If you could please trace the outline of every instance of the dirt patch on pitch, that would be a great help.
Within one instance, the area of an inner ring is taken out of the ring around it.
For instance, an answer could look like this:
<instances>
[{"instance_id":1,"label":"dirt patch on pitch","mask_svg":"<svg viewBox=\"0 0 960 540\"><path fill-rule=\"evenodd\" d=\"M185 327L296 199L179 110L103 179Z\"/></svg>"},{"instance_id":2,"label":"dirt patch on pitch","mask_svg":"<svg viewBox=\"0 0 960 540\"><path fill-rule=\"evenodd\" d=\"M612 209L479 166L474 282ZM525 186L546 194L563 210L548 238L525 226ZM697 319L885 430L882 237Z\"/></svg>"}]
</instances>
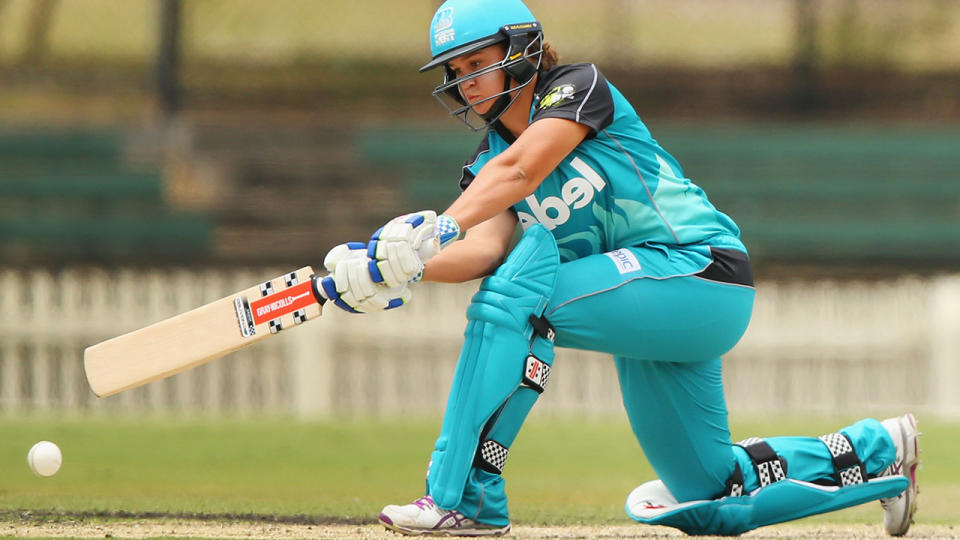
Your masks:
<instances>
[{"instance_id":1,"label":"dirt patch on pitch","mask_svg":"<svg viewBox=\"0 0 960 540\"><path fill-rule=\"evenodd\" d=\"M125 538L180 537L238 539L260 538L273 540L326 538L347 539L387 539L398 540L403 537L386 531L380 525L362 524L326 524L276 523L248 521L170 520L159 519L117 520L106 522L64 519L55 521L20 520L0 522L0 536L26 537ZM518 539L588 539L685 537L681 532L669 528L634 525L610 526L566 526L562 527L516 526L509 537ZM849 539L889 538L878 525L783 525L763 528L746 534L742 538ZM909 532L909 538L930 538L943 539L960 538L960 528L951 526L937 526L915 525Z\"/></svg>"}]
</instances>

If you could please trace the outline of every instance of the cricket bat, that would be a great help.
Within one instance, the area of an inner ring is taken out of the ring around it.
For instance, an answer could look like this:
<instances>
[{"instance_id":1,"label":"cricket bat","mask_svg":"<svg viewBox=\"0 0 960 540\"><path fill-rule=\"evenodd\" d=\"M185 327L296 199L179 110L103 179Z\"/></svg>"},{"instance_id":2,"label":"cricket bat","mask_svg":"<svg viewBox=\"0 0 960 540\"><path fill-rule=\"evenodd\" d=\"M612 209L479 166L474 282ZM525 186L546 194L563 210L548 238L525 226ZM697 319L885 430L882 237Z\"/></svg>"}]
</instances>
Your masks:
<instances>
[{"instance_id":1,"label":"cricket bat","mask_svg":"<svg viewBox=\"0 0 960 540\"><path fill-rule=\"evenodd\" d=\"M84 367L89 386L98 397L105 397L188 370L257 342L265 338L319 316L325 301L317 288L319 284L311 267L307 266L184 313L86 348L84 352Z\"/></svg>"}]
</instances>

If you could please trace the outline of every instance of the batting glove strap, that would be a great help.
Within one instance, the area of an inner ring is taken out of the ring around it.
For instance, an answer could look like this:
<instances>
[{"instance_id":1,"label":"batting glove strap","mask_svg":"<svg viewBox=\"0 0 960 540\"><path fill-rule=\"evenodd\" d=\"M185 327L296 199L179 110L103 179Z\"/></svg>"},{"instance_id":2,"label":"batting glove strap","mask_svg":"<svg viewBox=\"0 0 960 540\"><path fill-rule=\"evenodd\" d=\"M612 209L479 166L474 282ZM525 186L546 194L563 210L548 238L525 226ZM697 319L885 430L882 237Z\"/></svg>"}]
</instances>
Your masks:
<instances>
[{"instance_id":1,"label":"batting glove strap","mask_svg":"<svg viewBox=\"0 0 960 540\"><path fill-rule=\"evenodd\" d=\"M453 217L446 214L443 214L437 217L435 227L435 235L439 240L441 248L458 239L461 233L461 229L458 223Z\"/></svg>"}]
</instances>

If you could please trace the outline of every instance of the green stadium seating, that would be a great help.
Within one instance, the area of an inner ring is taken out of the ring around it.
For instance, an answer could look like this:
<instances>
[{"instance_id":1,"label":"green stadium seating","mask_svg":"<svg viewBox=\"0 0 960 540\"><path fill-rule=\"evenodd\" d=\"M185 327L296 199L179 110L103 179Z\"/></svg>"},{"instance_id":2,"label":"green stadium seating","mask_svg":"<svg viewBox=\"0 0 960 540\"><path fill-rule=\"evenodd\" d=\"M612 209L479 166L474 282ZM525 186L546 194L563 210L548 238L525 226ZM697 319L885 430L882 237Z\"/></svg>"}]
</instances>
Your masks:
<instances>
[{"instance_id":1,"label":"green stadium seating","mask_svg":"<svg viewBox=\"0 0 960 540\"><path fill-rule=\"evenodd\" d=\"M131 200L158 202L163 199L163 178L158 172L128 172L117 170L60 171L31 171L10 171L0 172L0 194L5 198L20 198L26 200L60 199Z\"/></svg>"},{"instance_id":2,"label":"green stadium seating","mask_svg":"<svg viewBox=\"0 0 960 540\"><path fill-rule=\"evenodd\" d=\"M754 260L790 264L865 265L892 264L906 267L947 266L960 262L960 155L960 130L935 128L814 126L727 126L711 128L678 128L659 130L658 139L685 166L685 173L706 190L713 204L736 219Z\"/></svg>"},{"instance_id":3,"label":"green stadium seating","mask_svg":"<svg viewBox=\"0 0 960 540\"><path fill-rule=\"evenodd\" d=\"M791 125L730 126L670 125L651 128L659 142L682 163L685 174L706 191L712 203L737 221L754 260L761 263L866 266L880 264L941 267L960 263L960 128ZM463 129L395 126L358 133L357 146L365 161L403 179L413 206L445 207L458 194L459 165L471 155L481 136Z\"/></svg>"},{"instance_id":4,"label":"green stadium seating","mask_svg":"<svg viewBox=\"0 0 960 540\"><path fill-rule=\"evenodd\" d=\"M163 177L157 169L131 168L123 162L123 138L119 132L108 130L33 130L0 132L0 264L136 263L196 260L209 252L214 226L213 218L196 212L184 212L168 207L164 200Z\"/></svg>"},{"instance_id":5,"label":"green stadium seating","mask_svg":"<svg viewBox=\"0 0 960 540\"><path fill-rule=\"evenodd\" d=\"M125 259L142 259L149 256L157 263L157 257L184 259L210 248L210 230L212 223L207 216L177 212L148 215L68 216L0 217L0 234L5 240L0 247L0 256L15 258L26 252L39 261L62 260L67 257L79 262Z\"/></svg>"},{"instance_id":6,"label":"green stadium seating","mask_svg":"<svg viewBox=\"0 0 960 540\"><path fill-rule=\"evenodd\" d=\"M93 159L109 161L114 163L119 162L122 155L123 141L122 134L115 130L72 129L50 129L9 130L0 132L0 159L28 158L41 161L78 159L86 161Z\"/></svg>"}]
</instances>

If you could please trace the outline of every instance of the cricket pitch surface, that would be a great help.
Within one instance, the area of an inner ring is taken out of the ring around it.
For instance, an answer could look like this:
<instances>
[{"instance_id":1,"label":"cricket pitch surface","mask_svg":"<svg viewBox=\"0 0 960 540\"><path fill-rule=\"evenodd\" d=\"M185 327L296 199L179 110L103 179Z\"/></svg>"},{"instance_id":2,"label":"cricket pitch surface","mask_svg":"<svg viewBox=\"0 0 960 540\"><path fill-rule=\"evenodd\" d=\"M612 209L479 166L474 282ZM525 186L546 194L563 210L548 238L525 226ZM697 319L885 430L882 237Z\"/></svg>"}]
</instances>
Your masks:
<instances>
[{"instance_id":1,"label":"cricket pitch surface","mask_svg":"<svg viewBox=\"0 0 960 540\"><path fill-rule=\"evenodd\" d=\"M224 520L156 519L120 519L97 521L83 518L51 520L49 515L40 521L27 516L19 520L8 515L4 521L0 521L0 536L9 537L82 538L147 538L166 537L226 539L309 539L313 538L360 539L383 539L402 540L403 536L387 531L380 525L367 524L317 524ZM610 526L572 525L555 527L516 525L506 539L603 539L626 538L667 538L686 537L683 533L671 528L619 524ZM744 534L741 538L814 539L889 539L880 525L787 524L766 527ZM960 526L914 524L905 538L960 539ZM715 537L688 537L705 539Z\"/></svg>"}]
</instances>

